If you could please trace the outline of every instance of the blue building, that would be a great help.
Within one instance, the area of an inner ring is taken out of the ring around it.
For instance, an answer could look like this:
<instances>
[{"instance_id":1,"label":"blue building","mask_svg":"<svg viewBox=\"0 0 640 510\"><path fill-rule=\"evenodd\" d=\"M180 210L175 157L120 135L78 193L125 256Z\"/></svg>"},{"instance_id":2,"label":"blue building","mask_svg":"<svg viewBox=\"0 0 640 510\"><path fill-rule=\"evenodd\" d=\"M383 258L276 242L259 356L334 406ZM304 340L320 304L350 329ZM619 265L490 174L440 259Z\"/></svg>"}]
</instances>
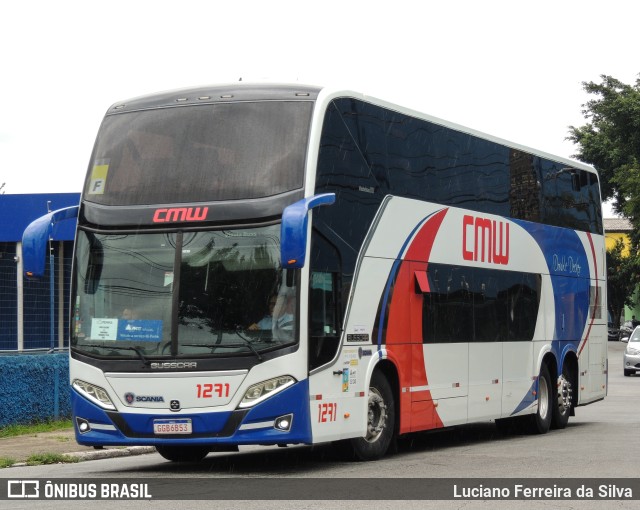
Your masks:
<instances>
[{"instance_id":1,"label":"blue building","mask_svg":"<svg viewBox=\"0 0 640 510\"><path fill-rule=\"evenodd\" d=\"M72 251L75 234L75 220L67 220L54 226L45 276L40 279L29 279L23 276L22 255L22 235L26 227L34 220L52 210L78 205L80 198L80 193L53 193L43 194L0 195L0 351L24 351L68 347L68 325ZM53 263L53 278L50 277Z\"/></svg>"}]
</instances>

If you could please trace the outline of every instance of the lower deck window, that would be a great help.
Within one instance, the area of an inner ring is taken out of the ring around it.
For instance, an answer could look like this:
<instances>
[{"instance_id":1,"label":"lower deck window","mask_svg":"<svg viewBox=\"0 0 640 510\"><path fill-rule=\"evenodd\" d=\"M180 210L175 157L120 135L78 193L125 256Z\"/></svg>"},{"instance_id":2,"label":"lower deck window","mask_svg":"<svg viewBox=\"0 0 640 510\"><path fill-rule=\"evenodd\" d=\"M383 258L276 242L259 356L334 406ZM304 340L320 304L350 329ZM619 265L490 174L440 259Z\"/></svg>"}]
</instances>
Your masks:
<instances>
[{"instance_id":1,"label":"lower deck window","mask_svg":"<svg viewBox=\"0 0 640 510\"><path fill-rule=\"evenodd\" d=\"M443 264L428 264L429 292L424 294L423 309L423 343L514 341L529 341L533 338L537 320L540 298L541 278L539 274L456 266Z\"/></svg>"}]
</instances>

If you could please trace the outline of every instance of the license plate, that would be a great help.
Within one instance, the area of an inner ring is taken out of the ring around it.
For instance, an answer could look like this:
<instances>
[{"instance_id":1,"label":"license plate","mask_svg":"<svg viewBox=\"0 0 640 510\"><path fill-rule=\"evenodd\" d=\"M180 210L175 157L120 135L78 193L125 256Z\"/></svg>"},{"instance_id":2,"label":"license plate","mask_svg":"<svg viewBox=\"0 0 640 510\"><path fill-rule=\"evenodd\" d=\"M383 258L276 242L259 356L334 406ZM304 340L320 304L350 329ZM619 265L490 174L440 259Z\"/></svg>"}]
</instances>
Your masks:
<instances>
[{"instance_id":1,"label":"license plate","mask_svg":"<svg viewBox=\"0 0 640 510\"><path fill-rule=\"evenodd\" d=\"M153 426L154 430L154 434L158 435L175 434L192 434L192 424L191 419L169 419L165 420L154 420Z\"/></svg>"}]
</instances>

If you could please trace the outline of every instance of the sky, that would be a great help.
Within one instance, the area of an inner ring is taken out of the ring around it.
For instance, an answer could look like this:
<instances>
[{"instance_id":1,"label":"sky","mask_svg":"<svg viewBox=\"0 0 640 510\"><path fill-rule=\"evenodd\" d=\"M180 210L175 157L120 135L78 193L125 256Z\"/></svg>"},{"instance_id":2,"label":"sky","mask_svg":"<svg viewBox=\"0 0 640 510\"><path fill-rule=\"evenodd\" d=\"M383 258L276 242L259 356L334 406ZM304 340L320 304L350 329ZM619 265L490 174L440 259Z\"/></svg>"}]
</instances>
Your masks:
<instances>
[{"instance_id":1,"label":"sky","mask_svg":"<svg viewBox=\"0 0 640 510\"><path fill-rule=\"evenodd\" d=\"M586 124L581 107L589 99L581 87L584 81L598 81L604 73L631 85L639 75L637 21L640 16L640 4L623 0L509 0L421 0L385 2L377 0L260 0L209 1L193 0L111 0L105 2L34 0L27 2L4 2L0 8L0 99L0 181L6 194L80 192L97 131L107 107L118 101L158 91L201 85L245 81L293 82L352 89L533 148L569 158L578 150L566 138L569 126Z\"/></svg>"}]
</instances>

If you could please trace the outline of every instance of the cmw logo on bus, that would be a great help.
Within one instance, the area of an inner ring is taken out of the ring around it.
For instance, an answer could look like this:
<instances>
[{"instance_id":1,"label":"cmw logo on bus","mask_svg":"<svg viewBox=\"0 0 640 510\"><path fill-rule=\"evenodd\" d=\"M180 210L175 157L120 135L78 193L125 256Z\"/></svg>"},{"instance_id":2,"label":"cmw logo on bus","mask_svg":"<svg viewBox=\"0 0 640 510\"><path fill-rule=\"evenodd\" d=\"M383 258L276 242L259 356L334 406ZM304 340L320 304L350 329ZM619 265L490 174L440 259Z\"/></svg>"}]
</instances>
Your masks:
<instances>
[{"instance_id":1,"label":"cmw logo on bus","mask_svg":"<svg viewBox=\"0 0 640 510\"><path fill-rule=\"evenodd\" d=\"M510 246L509 235L509 223L480 217L474 217L470 215L463 215L463 231L462 254L464 260L486 262L501 265L507 265L509 261L509 250Z\"/></svg>"},{"instance_id":2,"label":"cmw logo on bus","mask_svg":"<svg viewBox=\"0 0 640 510\"><path fill-rule=\"evenodd\" d=\"M160 208L155 210L153 218L153 223L172 222L197 221L203 221L206 219L208 211L208 207L181 207L179 208Z\"/></svg>"}]
</instances>

